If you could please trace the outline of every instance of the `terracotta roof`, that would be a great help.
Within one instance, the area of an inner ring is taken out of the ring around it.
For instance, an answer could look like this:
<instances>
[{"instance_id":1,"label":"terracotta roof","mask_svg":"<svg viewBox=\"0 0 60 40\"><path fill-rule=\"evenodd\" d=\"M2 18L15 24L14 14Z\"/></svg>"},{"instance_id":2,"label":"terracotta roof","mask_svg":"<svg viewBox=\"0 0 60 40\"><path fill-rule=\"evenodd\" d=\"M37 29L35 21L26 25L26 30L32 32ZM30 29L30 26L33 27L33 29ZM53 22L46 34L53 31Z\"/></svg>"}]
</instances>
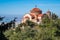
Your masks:
<instances>
[{"instance_id":1,"label":"terracotta roof","mask_svg":"<svg viewBox=\"0 0 60 40\"><path fill-rule=\"evenodd\" d=\"M29 18L27 15L25 18Z\"/></svg>"},{"instance_id":2,"label":"terracotta roof","mask_svg":"<svg viewBox=\"0 0 60 40\"><path fill-rule=\"evenodd\" d=\"M32 11L40 11L40 9L38 8L33 8Z\"/></svg>"},{"instance_id":3,"label":"terracotta roof","mask_svg":"<svg viewBox=\"0 0 60 40\"><path fill-rule=\"evenodd\" d=\"M41 12L43 11L38 8L33 8L31 11L31 13L36 12Z\"/></svg>"}]
</instances>

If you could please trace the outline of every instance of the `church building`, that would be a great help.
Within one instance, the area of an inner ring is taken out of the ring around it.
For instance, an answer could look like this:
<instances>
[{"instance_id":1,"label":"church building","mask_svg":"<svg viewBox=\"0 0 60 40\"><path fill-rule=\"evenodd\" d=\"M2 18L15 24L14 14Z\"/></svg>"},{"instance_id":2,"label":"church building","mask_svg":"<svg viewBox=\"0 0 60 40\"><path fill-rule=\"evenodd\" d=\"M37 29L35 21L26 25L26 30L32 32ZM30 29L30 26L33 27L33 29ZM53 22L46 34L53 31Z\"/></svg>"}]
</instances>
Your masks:
<instances>
[{"instance_id":1,"label":"church building","mask_svg":"<svg viewBox=\"0 0 60 40\"><path fill-rule=\"evenodd\" d=\"M43 14L42 15L42 10L40 10L40 9L36 7L32 9L29 14L26 14L23 16L22 23L25 23L27 19L28 20L29 20L33 22L38 23L38 24L42 22L42 18Z\"/></svg>"},{"instance_id":2,"label":"church building","mask_svg":"<svg viewBox=\"0 0 60 40\"><path fill-rule=\"evenodd\" d=\"M23 16L22 23L25 23L27 19L28 20L29 20L38 24L42 23L42 19L44 15L43 13L42 15L42 10L36 7L32 9L29 14L26 14ZM48 10L46 14L50 19L51 12L49 11Z\"/></svg>"}]
</instances>

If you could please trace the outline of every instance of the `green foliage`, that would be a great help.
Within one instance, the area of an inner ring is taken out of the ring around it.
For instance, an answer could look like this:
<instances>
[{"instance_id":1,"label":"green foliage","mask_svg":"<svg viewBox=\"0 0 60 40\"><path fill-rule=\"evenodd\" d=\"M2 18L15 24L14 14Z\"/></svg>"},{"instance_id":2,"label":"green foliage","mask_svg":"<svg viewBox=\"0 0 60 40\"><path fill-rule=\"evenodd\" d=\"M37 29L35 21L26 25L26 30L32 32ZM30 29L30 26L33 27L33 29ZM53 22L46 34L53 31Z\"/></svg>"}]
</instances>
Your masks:
<instances>
[{"instance_id":1,"label":"green foliage","mask_svg":"<svg viewBox=\"0 0 60 40\"><path fill-rule=\"evenodd\" d=\"M42 23L45 24L49 24L50 22L50 21L49 17L45 14L43 18L42 19Z\"/></svg>"},{"instance_id":2,"label":"green foliage","mask_svg":"<svg viewBox=\"0 0 60 40\"><path fill-rule=\"evenodd\" d=\"M27 26L27 24L25 23L20 23L18 26L18 27Z\"/></svg>"},{"instance_id":3,"label":"green foliage","mask_svg":"<svg viewBox=\"0 0 60 40\"><path fill-rule=\"evenodd\" d=\"M46 15L42 20L42 24L37 25L37 24L28 20L27 21L26 23L22 23L17 27L14 29L16 30L10 29L4 32L5 37L10 40L60 40L60 19L59 19L56 17L52 18L54 19L49 19ZM24 26L24 30L21 30L20 27L21 27ZM37 29L33 29L36 27L35 26L40 28ZM55 19L57 20L54 20ZM32 29L32 27L33 27L33 28Z\"/></svg>"},{"instance_id":4,"label":"green foliage","mask_svg":"<svg viewBox=\"0 0 60 40\"><path fill-rule=\"evenodd\" d=\"M6 38L7 37L8 40L10 36L13 35L13 30L9 29L11 30L7 30L4 34Z\"/></svg>"},{"instance_id":5,"label":"green foliage","mask_svg":"<svg viewBox=\"0 0 60 40\"><path fill-rule=\"evenodd\" d=\"M9 30L4 33L9 40L29 40L27 39L31 40L34 39L34 38L36 34L36 30L33 30L29 28L30 29L24 29L27 31L21 31L17 32L12 30L12 29Z\"/></svg>"},{"instance_id":6,"label":"green foliage","mask_svg":"<svg viewBox=\"0 0 60 40\"><path fill-rule=\"evenodd\" d=\"M31 21L27 20L26 23L28 26L33 27L37 25L37 24Z\"/></svg>"},{"instance_id":7,"label":"green foliage","mask_svg":"<svg viewBox=\"0 0 60 40\"><path fill-rule=\"evenodd\" d=\"M54 20L58 18L58 16L54 13L52 13L52 19Z\"/></svg>"}]
</instances>

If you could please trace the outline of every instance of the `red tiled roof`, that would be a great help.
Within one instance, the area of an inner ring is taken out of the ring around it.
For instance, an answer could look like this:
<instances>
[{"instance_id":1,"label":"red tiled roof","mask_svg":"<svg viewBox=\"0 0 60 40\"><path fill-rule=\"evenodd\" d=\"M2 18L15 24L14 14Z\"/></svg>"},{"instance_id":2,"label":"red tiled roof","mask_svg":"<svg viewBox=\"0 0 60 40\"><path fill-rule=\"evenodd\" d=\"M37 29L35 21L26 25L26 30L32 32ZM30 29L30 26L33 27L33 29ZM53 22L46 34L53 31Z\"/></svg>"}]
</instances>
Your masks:
<instances>
[{"instance_id":1,"label":"red tiled roof","mask_svg":"<svg viewBox=\"0 0 60 40\"><path fill-rule=\"evenodd\" d=\"M27 15L25 18L29 18Z\"/></svg>"},{"instance_id":2,"label":"red tiled roof","mask_svg":"<svg viewBox=\"0 0 60 40\"><path fill-rule=\"evenodd\" d=\"M33 8L31 11L31 13L36 12L41 12L43 11L38 8Z\"/></svg>"},{"instance_id":3,"label":"red tiled roof","mask_svg":"<svg viewBox=\"0 0 60 40\"><path fill-rule=\"evenodd\" d=\"M40 11L40 9L38 8L33 8L32 11Z\"/></svg>"}]
</instances>

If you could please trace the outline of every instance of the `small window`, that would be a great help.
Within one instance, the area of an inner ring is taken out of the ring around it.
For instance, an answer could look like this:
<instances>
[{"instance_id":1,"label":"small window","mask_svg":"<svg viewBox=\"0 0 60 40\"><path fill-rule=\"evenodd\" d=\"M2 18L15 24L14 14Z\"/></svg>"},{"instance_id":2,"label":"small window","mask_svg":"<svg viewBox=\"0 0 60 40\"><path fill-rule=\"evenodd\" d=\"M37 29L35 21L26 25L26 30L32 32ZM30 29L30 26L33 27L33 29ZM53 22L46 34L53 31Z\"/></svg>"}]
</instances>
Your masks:
<instances>
[{"instance_id":1,"label":"small window","mask_svg":"<svg viewBox=\"0 0 60 40\"><path fill-rule=\"evenodd\" d=\"M37 19L37 22L39 22L39 19Z\"/></svg>"},{"instance_id":2,"label":"small window","mask_svg":"<svg viewBox=\"0 0 60 40\"><path fill-rule=\"evenodd\" d=\"M35 19L35 17L32 17L32 19Z\"/></svg>"}]
</instances>

